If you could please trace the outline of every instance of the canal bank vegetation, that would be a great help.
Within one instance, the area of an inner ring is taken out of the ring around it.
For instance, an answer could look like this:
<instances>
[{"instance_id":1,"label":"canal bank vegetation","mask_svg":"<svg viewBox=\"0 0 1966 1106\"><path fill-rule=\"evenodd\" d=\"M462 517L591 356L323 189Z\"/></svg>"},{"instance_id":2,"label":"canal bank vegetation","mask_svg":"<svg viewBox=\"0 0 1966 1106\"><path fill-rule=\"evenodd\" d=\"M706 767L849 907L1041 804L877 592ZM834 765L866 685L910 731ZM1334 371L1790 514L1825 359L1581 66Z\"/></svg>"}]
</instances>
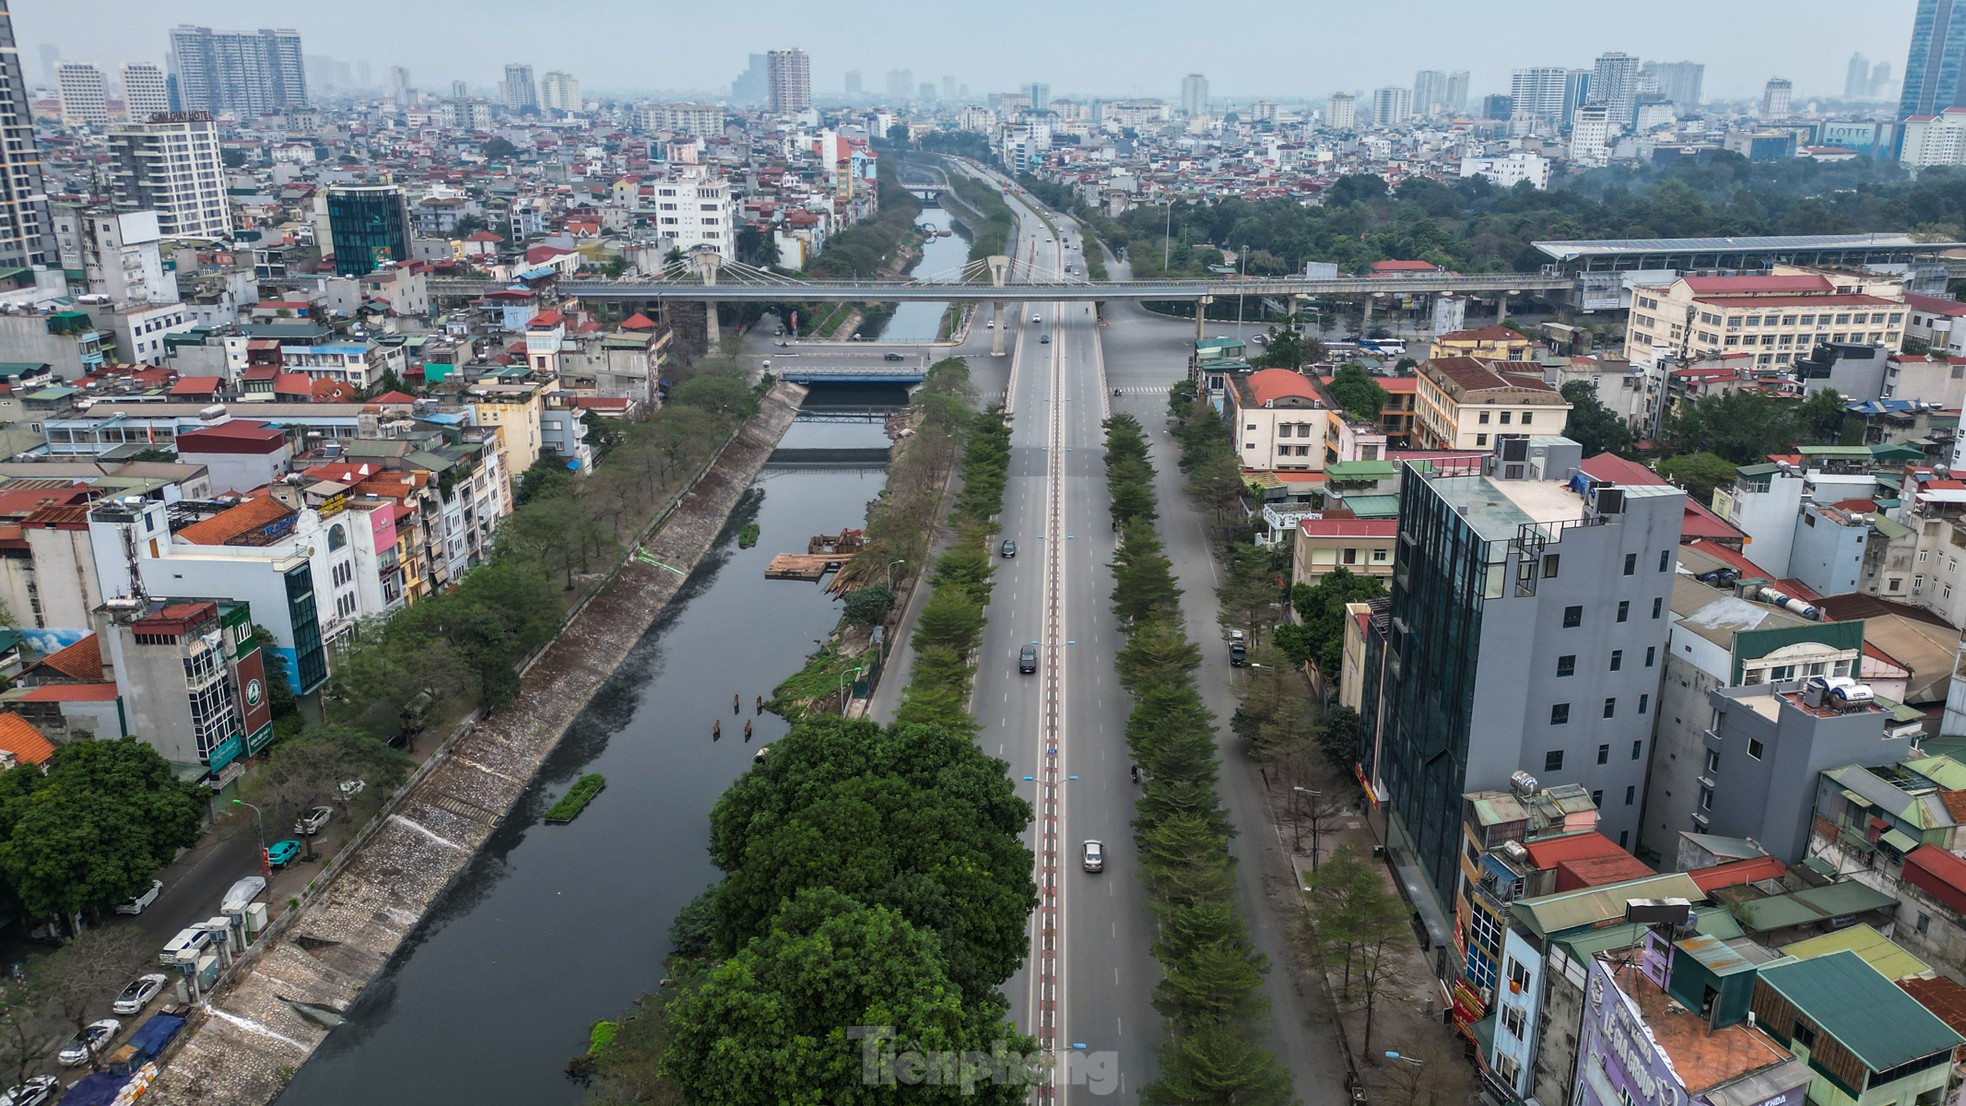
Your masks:
<instances>
[{"instance_id":1,"label":"canal bank vegetation","mask_svg":"<svg viewBox=\"0 0 1966 1106\"><path fill-rule=\"evenodd\" d=\"M1113 606L1127 637L1116 663L1121 684L1134 697L1125 737L1143 778L1135 829L1143 880L1161 937L1153 949L1164 973L1152 1000L1166 1022L1158 1078L1140 1091L1143 1104L1234 1103L1281 1106L1292 1100L1290 1076L1262 1042L1270 1014L1261 983L1270 965L1252 944L1237 895L1228 818L1216 789L1219 766L1212 719L1193 677L1201 654L1183 631L1179 587L1156 530L1158 514L1145 432L1132 416L1116 415L1105 421L1107 477L1112 516L1123 537L1115 560Z\"/></svg>"},{"instance_id":2,"label":"canal bank vegetation","mask_svg":"<svg viewBox=\"0 0 1966 1106\"><path fill-rule=\"evenodd\" d=\"M574 820L584 809L607 785L604 776L598 773L590 773L579 778L568 792L552 805L544 814L544 821L549 824L567 824Z\"/></svg>"},{"instance_id":3,"label":"canal bank vegetation","mask_svg":"<svg viewBox=\"0 0 1966 1106\"><path fill-rule=\"evenodd\" d=\"M902 1055L1031 1054L1036 1046L1009 1022L1002 986L1023 961L1028 917L1037 904L1032 853L1020 838L1033 812L1014 792L1004 762L986 755L958 728L817 718L800 722L724 794L711 814L711 856L723 877L681 912L671 929L671 982L661 995L643 1000L581 1067L592 1073L589 1101L598 1104L661 1102L823 1103L884 1101L915 1092L890 1089L925 1080L902 1063L868 1084L862 1059ZM1028 1098L1028 1082L970 1072L974 1101L1008 1106Z\"/></svg>"},{"instance_id":4,"label":"canal bank vegetation","mask_svg":"<svg viewBox=\"0 0 1966 1106\"><path fill-rule=\"evenodd\" d=\"M969 262L985 261L991 256L1007 253L1014 229L1014 219L1011 210L997 189L991 185L961 172L948 172L947 178L961 201L980 217L978 224L972 226Z\"/></svg>"}]
</instances>

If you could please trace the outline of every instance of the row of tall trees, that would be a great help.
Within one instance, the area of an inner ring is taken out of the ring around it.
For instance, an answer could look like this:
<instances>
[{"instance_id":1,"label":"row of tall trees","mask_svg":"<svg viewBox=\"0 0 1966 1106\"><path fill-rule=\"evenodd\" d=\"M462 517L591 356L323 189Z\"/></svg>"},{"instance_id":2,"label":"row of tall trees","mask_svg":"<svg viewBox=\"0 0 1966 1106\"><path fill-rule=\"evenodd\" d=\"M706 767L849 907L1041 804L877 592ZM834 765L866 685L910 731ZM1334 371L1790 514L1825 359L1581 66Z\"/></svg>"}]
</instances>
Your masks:
<instances>
[{"instance_id":1,"label":"row of tall trees","mask_svg":"<svg viewBox=\"0 0 1966 1106\"><path fill-rule=\"evenodd\" d=\"M1260 1041L1270 1013L1261 987L1268 960L1254 949L1236 894L1228 819L1216 789L1218 766L1212 719L1193 677L1201 655L1182 630L1180 592L1156 529L1155 475L1142 426L1129 415L1115 415L1106 421L1107 477L1114 520L1123 537L1114 565L1113 607L1128 639L1118 658L1119 680L1134 699L1126 730L1127 745L1144 776L1135 829L1143 880L1160 935L1153 952L1164 970L1153 1001L1166 1022L1158 1079L1141 1091L1141 1101L1151 1105L1288 1103L1292 1099L1289 1073Z\"/></svg>"}]
</instances>

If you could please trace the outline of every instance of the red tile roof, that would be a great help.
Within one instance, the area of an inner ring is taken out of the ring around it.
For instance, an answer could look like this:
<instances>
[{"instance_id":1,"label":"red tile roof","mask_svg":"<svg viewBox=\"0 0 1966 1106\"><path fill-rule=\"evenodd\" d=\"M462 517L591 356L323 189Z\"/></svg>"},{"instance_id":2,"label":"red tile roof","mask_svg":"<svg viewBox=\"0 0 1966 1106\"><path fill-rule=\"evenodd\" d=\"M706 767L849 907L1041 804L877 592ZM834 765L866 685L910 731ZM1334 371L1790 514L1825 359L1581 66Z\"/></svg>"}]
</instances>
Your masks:
<instances>
[{"instance_id":1,"label":"red tile roof","mask_svg":"<svg viewBox=\"0 0 1966 1106\"><path fill-rule=\"evenodd\" d=\"M1485 327L1451 332L1443 335L1436 341L1445 342L1529 342L1531 339L1517 331L1501 325L1491 325Z\"/></svg>"},{"instance_id":2,"label":"red tile roof","mask_svg":"<svg viewBox=\"0 0 1966 1106\"><path fill-rule=\"evenodd\" d=\"M274 378L274 393L282 395L312 396L312 381L307 375L298 373L282 373Z\"/></svg>"},{"instance_id":3,"label":"red tile roof","mask_svg":"<svg viewBox=\"0 0 1966 1106\"><path fill-rule=\"evenodd\" d=\"M49 669L58 674L75 680L100 681L104 674L99 642L95 634L91 634L42 659L35 667Z\"/></svg>"},{"instance_id":4,"label":"red tile roof","mask_svg":"<svg viewBox=\"0 0 1966 1106\"><path fill-rule=\"evenodd\" d=\"M1626 486L1660 486L1670 484L1667 480L1645 465L1605 452L1584 460L1579 467L1590 476ZM1740 542L1745 534L1690 497L1685 500L1681 531L1682 542L1700 538Z\"/></svg>"},{"instance_id":5,"label":"red tile roof","mask_svg":"<svg viewBox=\"0 0 1966 1106\"><path fill-rule=\"evenodd\" d=\"M176 536L194 544L209 545L222 545L278 519L293 513L289 508L268 497L249 500L184 528L178 532Z\"/></svg>"},{"instance_id":6,"label":"red tile roof","mask_svg":"<svg viewBox=\"0 0 1966 1106\"><path fill-rule=\"evenodd\" d=\"M18 697L18 701L29 702L99 701L114 701L118 696L118 689L114 683L97 680L93 682L45 685L29 689Z\"/></svg>"},{"instance_id":7,"label":"red tile roof","mask_svg":"<svg viewBox=\"0 0 1966 1106\"><path fill-rule=\"evenodd\" d=\"M1940 848L1930 845L1919 845L1906 856L1902 872L1903 879L1926 891L1955 910L1966 911L1966 861Z\"/></svg>"},{"instance_id":8,"label":"red tile roof","mask_svg":"<svg viewBox=\"0 0 1966 1106\"><path fill-rule=\"evenodd\" d=\"M1896 301L1875 296L1858 294L1824 294L1791 296L1775 295L1740 296L1696 296L1695 302L1718 307L1750 310L1769 307L1820 307L1869 306L1885 307L1900 306Z\"/></svg>"},{"instance_id":9,"label":"red tile roof","mask_svg":"<svg viewBox=\"0 0 1966 1106\"><path fill-rule=\"evenodd\" d=\"M1555 891L1559 893L1649 877L1657 874L1652 867L1627 854L1620 853L1614 856L1591 857L1565 861L1556 866Z\"/></svg>"},{"instance_id":10,"label":"red tile roof","mask_svg":"<svg viewBox=\"0 0 1966 1106\"><path fill-rule=\"evenodd\" d=\"M1287 369L1271 368L1252 372L1246 380L1258 406L1266 406L1281 398L1292 397L1317 399L1319 395L1314 385L1301 374Z\"/></svg>"},{"instance_id":11,"label":"red tile roof","mask_svg":"<svg viewBox=\"0 0 1966 1106\"><path fill-rule=\"evenodd\" d=\"M1540 869L1552 868L1565 861L1628 854L1615 843L1601 833L1591 831L1548 838L1525 845L1532 861Z\"/></svg>"},{"instance_id":12,"label":"red tile roof","mask_svg":"<svg viewBox=\"0 0 1966 1106\"><path fill-rule=\"evenodd\" d=\"M658 329L658 324L639 311L622 322L620 329L627 331L635 331L654 330Z\"/></svg>"},{"instance_id":13,"label":"red tile roof","mask_svg":"<svg viewBox=\"0 0 1966 1106\"><path fill-rule=\"evenodd\" d=\"M170 396L207 396L217 393L222 387L222 378L214 376L187 376L179 379L169 390Z\"/></svg>"},{"instance_id":14,"label":"red tile roof","mask_svg":"<svg viewBox=\"0 0 1966 1106\"><path fill-rule=\"evenodd\" d=\"M1903 297L1906 306L1922 312L1950 317L1966 316L1966 304L1952 299L1922 295L1906 292Z\"/></svg>"},{"instance_id":15,"label":"red tile roof","mask_svg":"<svg viewBox=\"0 0 1966 1106\"><path fill-rule=\"evenodd\" d=\"M41 764L53 755L54 747L40 731L19 714L12 711L0 712L0 749L12 754L17 763L30 764Z\"/></svg>"}]
</instances>

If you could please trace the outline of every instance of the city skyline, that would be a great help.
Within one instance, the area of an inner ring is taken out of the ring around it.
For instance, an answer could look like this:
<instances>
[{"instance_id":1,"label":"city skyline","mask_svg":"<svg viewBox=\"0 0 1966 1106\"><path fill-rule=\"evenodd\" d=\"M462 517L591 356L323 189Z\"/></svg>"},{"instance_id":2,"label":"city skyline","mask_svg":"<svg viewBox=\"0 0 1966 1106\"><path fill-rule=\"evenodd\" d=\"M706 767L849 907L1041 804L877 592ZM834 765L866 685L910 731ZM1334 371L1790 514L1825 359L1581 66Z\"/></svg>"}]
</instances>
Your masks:
<instances>
[{"instance_id":1,"label":"city skyline","mask_svg":"<svg viewBox=\"0 0 1966 1106\"><path fill-rule=\"evenodd\" d=\"M1210 78L1212 100L1320 99L1334 91L1359 92L1411 81L1420 69L1470 70L1470 98L1508 90L1512 69L1540 65L1588 66L1601 52L1624 51L1649 59L1706 62L1708 98L1756 101L1771 76L1793 80L1797 104L1840 94L1853 51L1902 66L1916 6L1909 0L1857 8L1824 0L1747 0L1717 8L1684 0L1663 0L1648 19L1620 25L1555 0L1527 0L1511 6L1512 21L1467 9L1442 10L1428 19L1440 45L1414 44L1406 18L1353 9L1284 11L1260 37L1202 24L1161 40L1133 42L1104 69L1075 44L1113 34L1102 14L1014 0L999 6L1004 18L948 39L898 45L880 59L864 31L890 14L888 8L850 0L834 20L745 42L711 11L667 13L649 22L711 46L666 61L654 74L633 50L599 51L592 35L600 20L635 23L604 2L579 0L563 9L569 16L533 28L519 51L498 30L512 24L497 9L523 14L513 0L485 0L487 18L460 25L380 0L347 0L332 21L298 13L276 17L241 0L207 0L166 10L140 0L102 0L82 22L62 6L29 6L15 12L24 58L38 58L43 45L113 74L129 63L163 63L170 27L183 23L240 29L297 22L307 53L369 63L370 73L386 74L390 65L410 65L425 88L440 90L460 78L476 90L494 88L507 61L572 73L591 94L723 93L754 53L795 45L810 55L815 95L836 95L850 70L951 74L982 94L1045 80L1059 96L1154 97L1178 102L1182 75L1199 71ZM388 43L440 40L451 46L436 60L401 47L394 56L377 55L377 23L391 27ZM1304 44L1336 39L1397 44L1397 49L1316 50L1306 64ZM1144 0L1140 14L1188 27L1187 11L1165 0ZM1031 42L1033 21L1058 32ZM448 58L482 58L483 65L440 64ZM1723 49L1729 42L1753 42L1753 51ZM1537 27L1533 38L1513 33L1517 25ZM628 42L635 36L610 34L602 42ZM1687 39L1689 24L1705 29L1699 39ZM30 83L43 83L31 62Z\"/></svg>"}]
</instances>

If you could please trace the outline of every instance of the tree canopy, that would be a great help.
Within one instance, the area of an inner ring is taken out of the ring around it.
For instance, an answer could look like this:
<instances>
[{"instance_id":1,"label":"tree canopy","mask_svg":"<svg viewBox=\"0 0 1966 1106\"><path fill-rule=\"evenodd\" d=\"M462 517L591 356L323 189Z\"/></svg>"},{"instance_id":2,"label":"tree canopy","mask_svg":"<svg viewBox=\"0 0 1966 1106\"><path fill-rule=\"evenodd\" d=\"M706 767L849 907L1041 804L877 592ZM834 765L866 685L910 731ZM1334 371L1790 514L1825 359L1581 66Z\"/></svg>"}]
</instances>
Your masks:
<instances>
[{"instance_id":1,"label":"tree canopy","mask_svg":"<svg viewBox=\"0 0 1966 1106\"><path fill-rule=\"evenodd\" d=\"M1628 454L1632 445L1632 436L1626 423L1599 400L1594 386L1586 381L1573 381L1562 385L1561 396L1572 405L1563 434L1579 443L1586 458L1607 452L1622 455Z\"/></svg>"}]
</instances>

